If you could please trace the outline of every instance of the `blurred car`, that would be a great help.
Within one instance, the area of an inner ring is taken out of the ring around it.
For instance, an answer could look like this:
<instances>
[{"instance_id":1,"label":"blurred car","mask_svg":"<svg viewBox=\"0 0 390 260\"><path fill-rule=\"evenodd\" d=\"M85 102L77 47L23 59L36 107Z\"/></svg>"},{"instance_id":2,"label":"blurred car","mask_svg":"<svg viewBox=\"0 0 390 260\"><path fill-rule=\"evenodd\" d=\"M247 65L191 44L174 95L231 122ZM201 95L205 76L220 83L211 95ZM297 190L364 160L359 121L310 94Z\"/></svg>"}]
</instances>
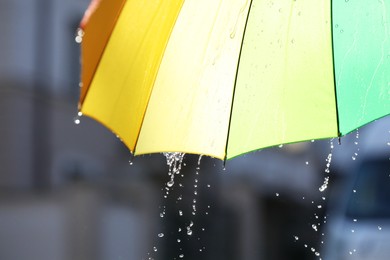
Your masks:
<instances>
[{"instance_id":1,"label":"blurred car","mask_svg":"<svg viewBox=\"0 0 390 260\"><path fill-rule=\"evenodd\" d=\"M390 160L389 155L384 157L378 157L366 158L359 164L355 167L351 168L352 174L349 174L346 181L342 187L342 192L333 200L338 200L339 204L334 210L329 212L329 222L325 236L328 238L324 240L323 253L322 260L342 260L347 259L382 260L389 259L390 252Z\"/></svg>"}]
</instances>

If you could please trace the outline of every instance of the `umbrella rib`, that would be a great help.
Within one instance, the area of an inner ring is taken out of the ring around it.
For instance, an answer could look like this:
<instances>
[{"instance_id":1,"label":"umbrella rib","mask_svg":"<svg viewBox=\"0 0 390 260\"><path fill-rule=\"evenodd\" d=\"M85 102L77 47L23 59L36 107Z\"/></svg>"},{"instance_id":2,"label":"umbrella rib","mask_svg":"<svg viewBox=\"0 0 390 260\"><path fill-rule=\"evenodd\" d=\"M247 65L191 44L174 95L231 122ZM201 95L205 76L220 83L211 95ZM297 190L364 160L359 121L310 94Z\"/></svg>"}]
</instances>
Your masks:
<instances>
[{"instance_id":1,"label":"umbrella rib","mask_svg":"<svg viewBox=\"0 0 390 260\"><path fill-rule=\"evenodd\" d=\"M242 40L241 44L237 63L237 67L234 82L234 84L230 112L228 127L228 131L227 136L225 150L224 160L223 164L225 169L225 167L227 158L227 153L229 140L231 123L232 119L232 114L234 105L234 101L236 88L238 78L238 74L241 58L242 51L243 49L243 45L245 37L247 27L250 14L253 1L254 0L250 0L248 12L245 23L244 27Z\"/></svg>"},{"instance_id":2,"label":"umbrella rib","mask_svg":"<svg viewBox=\"0 0 390 260\"><path fill-rule=\"evenodd\" d=\"M333 30L334 32L333 21L333 0L331 0L330 3L330 10L331 30L331 35L332 55L333 75L334 96L335 98L336 111L337 129L337 134L339 138L342 134L340 132L339 110L338 107L338 96L336 82L337 82L336 79L335 60L335 52L334 35ZM340 143L340 138L339 141Z\"/></svg>"}]
</instances>

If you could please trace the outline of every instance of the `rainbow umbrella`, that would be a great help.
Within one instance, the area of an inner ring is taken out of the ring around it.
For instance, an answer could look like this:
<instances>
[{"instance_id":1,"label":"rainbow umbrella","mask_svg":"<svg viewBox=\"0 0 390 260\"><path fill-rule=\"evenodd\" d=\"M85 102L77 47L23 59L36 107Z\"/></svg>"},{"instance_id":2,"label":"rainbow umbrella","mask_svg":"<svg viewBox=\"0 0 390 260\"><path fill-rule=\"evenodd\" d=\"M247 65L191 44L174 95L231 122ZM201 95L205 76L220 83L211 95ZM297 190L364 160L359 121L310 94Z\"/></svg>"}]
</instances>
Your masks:
<instances>
[{"instance_id":1,"label":"rainbow umbrella","mask_svg":"<svg viewBox=\"0 0 390 260\"><path fill-rule=\"evenodd\" d=\"M82 85L79 106L81 113L96 119L117 134L135 155L162 152L180 152L202 154L226 160L247 152L281 144L342 136L365 124L390 114L390 0L345 0L341 1L321 0L137 0L95 0L87 11L78 36L82 39Z\"/></svg>"}]
</instances>

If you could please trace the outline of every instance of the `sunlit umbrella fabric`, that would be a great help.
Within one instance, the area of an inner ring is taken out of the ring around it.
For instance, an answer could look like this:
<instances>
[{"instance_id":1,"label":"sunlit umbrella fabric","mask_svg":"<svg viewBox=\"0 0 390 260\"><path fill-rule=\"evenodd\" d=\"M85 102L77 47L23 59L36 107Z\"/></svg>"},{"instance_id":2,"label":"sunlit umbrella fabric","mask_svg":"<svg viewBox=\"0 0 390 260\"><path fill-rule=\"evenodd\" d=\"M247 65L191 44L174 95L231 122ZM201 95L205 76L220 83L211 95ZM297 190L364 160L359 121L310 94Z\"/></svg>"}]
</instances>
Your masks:
<instances>
[{"instance_id":1,"label":"sunlit umbrella fabric","mask_svg":"<svg viewBox=\"0 0 390 260\"><path fill-rule=\"evenodd\" d=\"M222 159L228 159L250 151L280 144L341 136L359 127L390 113L390 0L372 1L368 0L342 1L318 0L281 0L277 1L261 0L147 0L95 0L94 8L83 21L82 64L82 85L80 101L80 112L101 122L117 134L135 155L159 152L181 152L203 154Z\"/></svg>"}]
</instances>

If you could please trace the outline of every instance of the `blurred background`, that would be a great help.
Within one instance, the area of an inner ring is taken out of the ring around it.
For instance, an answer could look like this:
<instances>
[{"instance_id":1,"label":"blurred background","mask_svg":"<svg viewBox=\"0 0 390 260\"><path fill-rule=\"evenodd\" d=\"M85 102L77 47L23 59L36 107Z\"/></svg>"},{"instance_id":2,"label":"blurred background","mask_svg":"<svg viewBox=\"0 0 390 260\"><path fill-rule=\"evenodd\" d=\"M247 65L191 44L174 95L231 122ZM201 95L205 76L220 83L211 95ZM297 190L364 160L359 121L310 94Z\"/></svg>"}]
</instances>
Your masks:
<instances>
[{"instance_id":1,"label":"blurred background","mask_svg":"<svg viewBox=\"0 0 390 260\"><path fill-rule=\"evenodd\" d=\"M88 118L82 118L79 125L74 124L79 93L80 49L74 39L79 22L88 4L89 0L0 0L0 256L0 260L35 260L188 259L260 260L311 259L388 259L390 232L390 117L377 121L339 140L322 140L272 148L242 156L227 162L225 170L222 161L205 157L190 155L185 155L181 170L167 196L168 169L166 158L160 154L138 157L132 161L129 151L113 134L96 122Z\"/></svg>"}]
</instances>

